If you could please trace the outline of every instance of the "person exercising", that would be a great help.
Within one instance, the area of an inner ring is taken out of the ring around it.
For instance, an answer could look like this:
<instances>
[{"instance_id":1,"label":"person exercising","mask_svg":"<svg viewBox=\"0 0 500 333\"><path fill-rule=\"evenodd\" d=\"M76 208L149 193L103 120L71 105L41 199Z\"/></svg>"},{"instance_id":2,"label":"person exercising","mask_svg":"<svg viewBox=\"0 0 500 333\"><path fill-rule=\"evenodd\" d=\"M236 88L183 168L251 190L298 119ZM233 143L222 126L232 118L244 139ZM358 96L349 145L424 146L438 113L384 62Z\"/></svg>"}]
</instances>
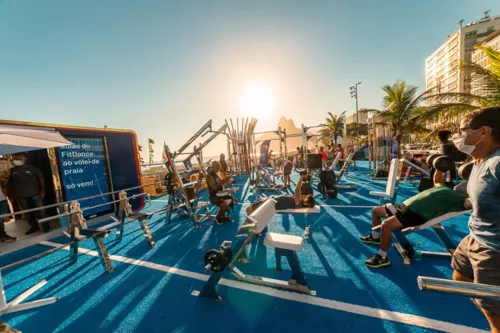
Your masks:
<instances>
[{"instance_id":1,"label":"person exercising","mask_svg":"<svg viewBox=\"0 0 500 333\"><path fill-rule=\"evenodd\" d=\"M221 167L220 163L217 161L213 161L212 166L210 171L206 177L206 181L208 185L209 195L209 199L211 203L220 208L216 218L216 222L219 226L223 224L230 219L225 216L225 212L234 204L232 196L229 195L220 197L216 195L220 191L224 190L224 185L229 185L235 182L233 178L227 177L223 179L219 178L219 174Z\"/></svg>"},{"instance_id":2,"label":"person exercising","mask_svg":"<svg viewBox=\"0 0 500 333\"><path fill-rule=\"evenodd\" d=\"M434 177L435 187L422 192L408 199L402 204L379 206L372 209L372 228L376 227L382 224L382 234L377 231L372 230L370 235L359 238L362 242L370 244L380 245L379 251L371 258L365 261L366 266L373 268L378 268L390 265L390 262L387 257L387 252L392 240L392 231L422 225L428 221L447 213L460 211L471 209L472 205L466 194L456 191L451 188L449 183L445 183L443 172L436 170ZM385 217L383 224L380 219Z\"/></svg>"},{"instance_id":3,"label":"person exercising","mask_svg":"<svg viewBox=\"0 0 500 333\"><path fill-rule=\"evenodd\" d=\"M302 175L299 179L296 185L295 191L294 195L280 195L268 197L263 197L256 200L246 209L248 216L270 198L274 199L276 202L275 206L276 210L281 210L301 208L311 208L315 206L315 200L312 194L302 195L302 188L303 182L307 181L308 175Z\"/></svg>"},{"instance_id":4,"label":"person exercising","mask_svg":"<svg viewBox=\"0 0 500 333\"><path fill-rule=\"evenodd\" d=\"M293 163L289 160L285 158L278 158L275 162L275 166L276 170L282 170L283 174L283 179L284 185L282 189L285 190L289 188L290 186L290 180L291 182L290 176L293 169Z\"/></svg>"},{"instance_id":5,"label":"person exercising","mask_svg":"<svg viewBox=\"0 0 500 333\"><path fill-rule=\"evenodd\" d=\"M500 162L500 107L492 107L479 110L465 116L461 123L459 133L452 139L456 147L462 152L473 157L474 165L468 183L467 189L473 208L468 224L470 232L459 244L452 257L453 279L459 281L489 285L500 286ZM500 332L500 302L482 299L473 299L473 301L485 315L491 327L492 332Z\"/></svg>"}]
</instances>

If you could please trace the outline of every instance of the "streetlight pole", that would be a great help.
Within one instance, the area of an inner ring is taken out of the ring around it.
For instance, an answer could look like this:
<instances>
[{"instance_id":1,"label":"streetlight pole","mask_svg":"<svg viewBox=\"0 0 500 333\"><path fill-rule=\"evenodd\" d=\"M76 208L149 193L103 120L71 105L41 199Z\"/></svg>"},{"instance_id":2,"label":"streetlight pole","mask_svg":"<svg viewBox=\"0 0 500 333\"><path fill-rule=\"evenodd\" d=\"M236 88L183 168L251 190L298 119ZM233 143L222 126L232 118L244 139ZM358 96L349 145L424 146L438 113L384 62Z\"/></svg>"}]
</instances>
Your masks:
<instances>
[{"instance_id":1,"label":"streetlight pole","mask_svg":"<svg viewBox=\"0 0 500 333\"><path fill-rule=\"evenodd\" d=\"M358 85L359 85L363 82L359 82L352 86L350 88L351 98L355 98L356 104L356 122L359 123L359 117L358 100Z\"/></svg>"}]
</instances>

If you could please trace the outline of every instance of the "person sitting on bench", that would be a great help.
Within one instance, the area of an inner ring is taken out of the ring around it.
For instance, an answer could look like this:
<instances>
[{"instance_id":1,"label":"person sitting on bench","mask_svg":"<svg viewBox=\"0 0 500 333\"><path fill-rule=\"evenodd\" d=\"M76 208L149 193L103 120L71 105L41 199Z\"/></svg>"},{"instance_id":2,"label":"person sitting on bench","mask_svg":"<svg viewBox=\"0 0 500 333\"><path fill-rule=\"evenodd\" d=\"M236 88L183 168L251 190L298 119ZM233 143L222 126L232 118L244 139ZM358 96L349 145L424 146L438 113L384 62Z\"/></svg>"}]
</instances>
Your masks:
<instances>
[{"instance_id":1,"label":"person sitting on bench","mask_svg":"<svg viewBox=\"0 0 500 333\"><path fill-rule=\"evenodd\" d=\"M277 211L282 210L302 208L311 208L315 207L315 200L312 194L302 195L302 186L303 182L307 181L308 175L303 175L297 182L294 195L279 195L269 197L276 201L275 208ZM246 210L248 216L270 198L268 197L263 197L254 201Z\"/></svg>"},{"instance_id":2,"label":"person sitting on bench","mask_svg":"<svg viewBox=\"0 0 500 333\"><path fill-rule=\"evenodd\" d=\"M379 251L370 259L364 262L368 267L377 268L391 265L387 257L387 252L392 240L392 232L395 230L418 226L423 224L432 219L451 212L463 211L464 209L471 209L472 205L466 194L456 191L451 188L449 183L444 183L444 174L440 171L436 170L434 177L435 187L424 191L408 199L402 204L379 206L372 209L372 228L382 225L381 218L388 217L383 223L382 234L377 231L373 231L367 236L359 238L362 242L372 244L380 245Z\"/></svg>"},{"instance_id":3,"label":"person sitting on bench","mask_svg":"<svg viewBox=\"0 0 500 333\"><path fill-rule=\"evenodd\" d=\"M289 160L285 158L279 158L275 161L275 165L276 171L282 169L283 173L283 181L284 185L282 189L285 190L289 188L290 186L290 176L293 169L293 163Z\"/></svg>"},{"instance_id":4,"label":"person sitting on bench","mask_svg":"<svg viewBox=\"0 0 500 333\"><path fill-rule=\"evenodd\" d=\"M229 195L221 197L217 196L217 192L224 190L224 185L228 185L234 183L234 179L227 177L223 179L219 178L219 173L221 166L217 160L212 163L211 171L206 175L206 181L208 185L209 193L209 199L211 203L220 208L216 218L216 223L221 226L224 222L229 220L229 218L225 216L225 212L234 204L232 196ZM227 203L229 200L229 204Z\"/></svg>"}]
</instances>

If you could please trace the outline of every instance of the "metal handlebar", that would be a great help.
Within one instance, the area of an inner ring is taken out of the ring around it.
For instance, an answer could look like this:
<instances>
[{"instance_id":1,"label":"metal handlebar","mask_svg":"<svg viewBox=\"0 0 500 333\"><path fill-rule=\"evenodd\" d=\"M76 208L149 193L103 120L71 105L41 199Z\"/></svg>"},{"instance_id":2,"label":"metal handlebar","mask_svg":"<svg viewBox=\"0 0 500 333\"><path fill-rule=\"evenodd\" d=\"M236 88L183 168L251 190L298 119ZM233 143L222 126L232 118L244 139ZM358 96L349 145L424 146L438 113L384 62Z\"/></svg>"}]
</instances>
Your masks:
<instances>
[{"instance_id":1,"label":"metal handlebar","mask_svg":"<svg viewBox=\"0 0 500 333\"><path fill-rule=\"evenodd\" d=\"M432 291L451 294L473 298L488 299L498 301L500 300L500 286L472 283L428 277L420 276L417 278L419 289L423 291Z\"/></svg>"}]
</instances>

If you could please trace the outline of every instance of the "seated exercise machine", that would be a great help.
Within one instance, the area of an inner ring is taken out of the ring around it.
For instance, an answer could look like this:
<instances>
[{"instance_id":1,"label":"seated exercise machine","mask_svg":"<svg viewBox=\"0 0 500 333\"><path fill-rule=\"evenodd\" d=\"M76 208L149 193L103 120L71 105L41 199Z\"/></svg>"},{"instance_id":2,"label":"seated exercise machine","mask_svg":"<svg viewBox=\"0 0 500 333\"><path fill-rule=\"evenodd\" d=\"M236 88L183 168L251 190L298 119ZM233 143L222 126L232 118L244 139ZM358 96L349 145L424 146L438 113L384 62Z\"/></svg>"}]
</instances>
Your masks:
<instances>
[{"instance_id":1,"label":"seated exercise machine","mask_svg":"<svg viewBox=\"0 0 500 333\"><path fill-rule=\"evenodd\" d=\"M108 230L114 227L117 227L116 236L117 241L121 241L123 236L124 229L124 225L131 222L137 221L142 229L144 236L149 246L152 248L156 247L155 243L148 225L146 221L151 219L155 213L133 212L130 204L129 199L134 199L143 195L150 196L145 192L140 194L127 197L127 192L123 191L120 191L118 197L119 195L119 206L118 210L117 217L112 216L111 219L115 221L110 224L98 228L98 230Z\"/></svg>"},{"instance_id":2,"label":"seated exercise machine","mask_svg":"<svg viewBox=\"0 0 500 333\"><path fill-rule=\"evenodd\" d=\"M276 174L270 172L266 168L256 164L253 168L253 175L251 183L250 181L251 188L255 191L278 191L281 189L281 185L276 185Z\"/></svg>"},{"instance_id":3,"label":"seated exercise machine","mask_svg":"<svg viewBox=\"0 0 500 333\"><path fill-rule=\"evenodd\" d=\"M435 218L417 227L411 227L399 230L395 230L393 233L400 243L394 243L393 245L401 256L405 265L410 267L411 259L427 257L436 258L451 258L456 248L456 244L451 239L441 223L456 217L470 213L472 211L464 209L463 211L451 212ZM414 232L423 230L430 227L434 231L446 249L446 252L421 251L416 249L406 236ZM436 159L434 165L438 171L445 172L449 171L450 167L454 167L453 160L446 156L441 157L443 158ZM462 166L459 172L460 177L469 178L473 163L469 163ZM377 226L374 230L381 228L381 226Z\"/></svg>"},{"instance_id":4,"label":"seated exercise machine","mask_svg":"<svg viewBox=\"0 0 500 333\"><path fill-rule=\"evenodd\" d=\"M316 293L310 290L300 266L299 259L296 252L303 250L303 238L298 236L267 232L264 241L264 245L270 247L274 247L275 251L277 270L281 271L281 258L286 257L292 271L292 275L289 281L278 280L269 278L244 274L237 266L237 263L249 263L246 253L246 249L253 239L262 233L276 212L274 200L269 199L249 216L240 228L233 241L224 241L221 245L219 250L210 250L205 253L204 261L206 271L211 271L210 277L201 291L193 291L193 295L208 299L222 301L222 299L217 292L217 286L220 280L224 277L228 277L230 273L239 280L245 282L313 295Z\"/></svg>"}]
</instances>

